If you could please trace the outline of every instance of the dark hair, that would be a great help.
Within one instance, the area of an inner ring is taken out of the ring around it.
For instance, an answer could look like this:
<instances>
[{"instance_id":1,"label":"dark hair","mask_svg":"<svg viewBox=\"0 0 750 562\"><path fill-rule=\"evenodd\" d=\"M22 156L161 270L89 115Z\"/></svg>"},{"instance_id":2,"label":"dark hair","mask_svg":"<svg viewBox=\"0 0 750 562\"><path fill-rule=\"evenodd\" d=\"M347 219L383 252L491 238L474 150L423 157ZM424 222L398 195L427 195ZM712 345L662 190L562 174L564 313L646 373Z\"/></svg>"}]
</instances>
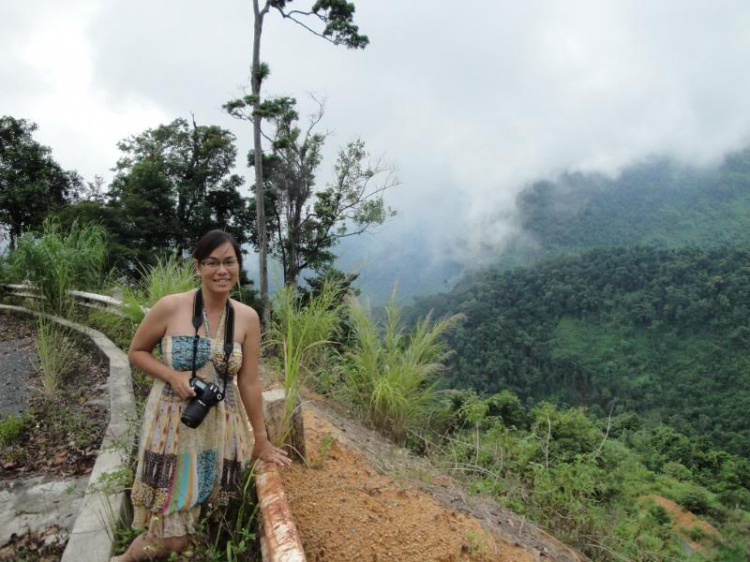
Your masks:
<instances>
[{"instance_id":1,"label":"dark hair","mask_svg":"<svg viewBox=\"0 0 750 562\"><path fill-rule=\"evenodd\" d=\"M236 239L229 233L217 229L210 231L202 236L196 244L193 254L194 259L200 262L210 257L210 254L217 248L227 242L231 244L235 252L238 262L240 271L242 271L242 254L240 246Z\"/></svg>"}]
</instances>

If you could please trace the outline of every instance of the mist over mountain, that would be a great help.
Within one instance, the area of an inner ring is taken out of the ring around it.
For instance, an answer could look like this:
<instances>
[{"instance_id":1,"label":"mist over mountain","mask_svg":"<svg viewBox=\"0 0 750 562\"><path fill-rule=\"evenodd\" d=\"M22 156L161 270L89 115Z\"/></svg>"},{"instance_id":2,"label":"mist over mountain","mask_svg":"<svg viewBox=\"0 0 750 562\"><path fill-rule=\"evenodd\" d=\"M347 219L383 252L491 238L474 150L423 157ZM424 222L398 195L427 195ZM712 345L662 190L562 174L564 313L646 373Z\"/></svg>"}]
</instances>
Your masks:
<instances>
[{"instance_id":1,"label":"mist over mountain","mask_svg":"<svg viewBox=\"0 0 750 562\"><path fill-rule=\"evenodd\" d=\"M689 245L709 247L750 242L750 147L726 154L719 164L712 166L694 166L666 156L653 157L629 166L613 177L600 173L567 172L555 179L532 182L518 194L513 212L498 213L498 220L509 232L500 242L486 224L468 224L457 230L435 216L433 221L402 221L400 217L364 236L346 239L337 248L337 268L362 273L356 284L373 303L382 303L390 297L395 281L398 285L397 298L406 303L414 297L448 290L461 280L463 274L491 266L505 269L530 264L539 259L601 247L648 245L663 248L673 248ZM479 249L466 245L462 255L462 231L480 239ZM481 251L481 235L487 231L486 245Z\"/></svg>"},{"instance_id":2,"label":"mist over mountain","mask_svg":"<svg viewBox=\"0 0 750 562\"><path fill-rule=\"evenodd\" d=\"M750 236L747 227L750 216L750 148L728 154L718 167L694 167L666 158L656 158L628 167L616 179L594 174L566 174L554 182L537 182L521 193L518 199L518 206L522 235L514 250L532 257L595 247L640 244L672 248L686 245L711 246L749 242Z\"/></svg>"}]
</instances>

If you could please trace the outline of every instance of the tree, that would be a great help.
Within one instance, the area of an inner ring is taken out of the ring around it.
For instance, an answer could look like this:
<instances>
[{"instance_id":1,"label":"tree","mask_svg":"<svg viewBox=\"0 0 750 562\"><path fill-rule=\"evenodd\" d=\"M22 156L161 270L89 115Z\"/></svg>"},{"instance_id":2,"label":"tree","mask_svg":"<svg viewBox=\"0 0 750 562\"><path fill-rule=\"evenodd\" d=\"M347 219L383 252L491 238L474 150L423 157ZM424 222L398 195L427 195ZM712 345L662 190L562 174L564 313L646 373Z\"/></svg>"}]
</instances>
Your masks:
<instances>
[{"instance_id":1,"label":"tree","mask_svg":"<svg viewBox=\"0 0 750 562\"><path fill-rule=\"evenodd\" d=\"M35 123L22 119L16 119L10 116L0 117L0 222L8 228L11 249L15 248L16 239L25 230L40 227L48 213L64 205L69 197L74 196L82 180L75 172L63 170L52 158L50 149L35 141L32 136L37 127Z\"/></svg>"},{"instance_id":2,"label":"tree","mask_svg":"<svg viewBox=\"0 0 750 562\"><path fill-rule=\"evenodd\" d=\"M155 264L157 258L169 252L177 243L177 237L181 229L177 217L175 191L158 164L151 161L145 161L134 165L128 174L117 179L113 188L117 198L109 207L116 210L117 221L107 221L107 225L113 233L113 250L118 257L117 265L134 275L139 268ZM106 218L113 218L111 214Z\"/></svg>"},{"instance_id":3,"label":"tree","mask_svg":"<svg viewBox=\"0 0 750 562\"><path fill-rule=\"evenodd\" d=\"M329 250L342 238L360 234L373 225L380 224L396 213L384 204L383 192L397 183L393 171L378 161L370 165L363 140L354 140L341 149L334 170L334 180L322 190L316 190L316 173L321 161L321 151L327 136L314 131L324 115L324 104L318 101L318 111L310 117L308 125L304 131L300 128L295 99L284 97L270 100L260 105L267 120L273 123L274 129L272 136L263 134L271 144L271 153L264 156L264 184L266 227L268 233L268 252L281 260L285 285L296 285L302 270L309 269L319 272L330 267L336 256ZM251 240L257 248L259 244L258 236L252 236ZM254 158L249 158L249 164L253 166ZM251 205L258 204L253 198Z\"/></svg>"},{"instance_id":4,"label":"tree","mask_svg":"<svg viewBox=\"0 0 750 562\"><path fill-rule=\"evenodd\" d=\"M251 94L241 99L228 102L224 107L233 117L253 121L253 153L255 173L255 197L257 201L265 201L261 128L262 114L260 110L262 81L268 76L269 66L260 60L261 39L265 17L272 8L280 14L282 18L291 20L312 33L336 45L344 45L349 48L365 48L369 42L367 36L359 34L359 29L353 22L355 8L353 3L342 0L316 0L308 11L286 9L292 0L253 0L254 30L251 76ZM268 243L266 229L265 205L256 205L256 218L258 243L261 304L261 312L264 328L268 330L270 318L270 303L268 290L267 257ZM250 114L243 110L247 108L252 108Z\"/></svg>"},{"instance_id":5,"label":"tree","mask_svg":"<svg viewBox=\"0 0 750 562\"><path fill-rule=\"evenodd\" d=\"M82 186L79 194L81 200L97 203L104 204L106 200L106 195L105 180L103 176L95 174L93 182L86 182L84 186Z\"/></svg>"},{"instance_id":6,"label":"tree","mask_svg":"<svg viewBox=\"0 0 750 562\"><path fill-rule=\"evenodd\" d=\"M150 244L157 248L175 246L180 252L192 247L202 234L214 228L221 228L233 234L241 244L245 241L248 222L248 201L238 193L244 179L230 172L237 155L234 134L217 126L198 126L193 119L192 126L184 119L177 119L169 124L160 126L124 140L118 146L126 154L118 162L116 168L118 173L111 185L109 206L121 209L126 226L121 232L125 241L137 238L147 249ZM149 224L157 215L162 222L162 226Z\"/></svg>"},{"instance_id":7,"label":"tree","mask_svg":"<svg viewBox=\"0 0 750 562\"><path fill-rule=\"evenodd\" d=\"M336 257L329 251L341 238L361 234L371 226L382 223L395 213L383 203L383 192L397 183L391 171L378 161L372 166L365 162L368 156L364 142L358 139L341 148L334 169L334 180L325 189L315 192L315 172L321 161L320 154L326 135L314 134L313 129L323 116L322 105L320 111L311 118L309 126L303 136L297 125L297 114L292 110L278 116L273 154L277 156L269 173L269 181L274 193L273 215L275 250L283 265L285 284L296 284L301 271L308 268L318 271L332 263Z\"/></svg>"}]
</instances>

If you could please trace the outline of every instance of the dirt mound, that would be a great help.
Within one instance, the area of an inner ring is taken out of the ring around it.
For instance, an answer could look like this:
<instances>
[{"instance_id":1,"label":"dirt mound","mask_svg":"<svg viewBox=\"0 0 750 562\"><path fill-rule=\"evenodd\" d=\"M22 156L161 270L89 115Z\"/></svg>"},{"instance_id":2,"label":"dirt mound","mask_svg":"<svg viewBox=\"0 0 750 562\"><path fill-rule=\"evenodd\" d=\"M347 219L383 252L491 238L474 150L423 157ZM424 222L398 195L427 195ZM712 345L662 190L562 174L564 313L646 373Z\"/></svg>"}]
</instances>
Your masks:
<instances>
[{"instance_id":1,"label":"dirt mound","mask_svg":"<svg viewBox=\"0 0 750 562\"><path fill-rule=\"evenodd\" d=\"M496 541L478 522L467 515L446 509L431 497L416 488L377 474L358 453L344 446L335 436L335 428L317 417L308 409L305 421L310 467L296 465L283 472L285 488L309 561L349 561L353 560L417 562L426 560L447 561L469 560L483 562L492 560L521 562L534 560L522 549Z\"/></svg>"},{"instance_id":2,"label":"dirt mound","mask_svg":"<svg viewBox=\"0 0 750 562\"><path fill-rule=\"evenodd\" d=\"M429 474L426 461L415 457L358 424L337 415L320 402L305 403L304 416L308 466L295 465L282 471L286 493L309 561L396 560L400 562L434 561L508 561L527 562L540 560L573 561L585 559L528 522L485 500L472 503L488 515L478 517L451 479L443 475Z\"/></svg>"},{"instance_id":3,"label":"dirt mound","mask_svg":"<svg viewBox=\"0 0 750 562\"><path fill-rule=\"evenodd\" d=\"M693 551L704 552L706 547L699 542L690 537L688 533L692 528L698 527L703 535L707 537L720 538L720 533L714 526L698 517L691 512L683 508L674 502L662 496L652 494L644 496L644 500L652 500L667 511L670 515L672 519L672 527L675 532L687 545Z\"/></svg>"}]
</instances>

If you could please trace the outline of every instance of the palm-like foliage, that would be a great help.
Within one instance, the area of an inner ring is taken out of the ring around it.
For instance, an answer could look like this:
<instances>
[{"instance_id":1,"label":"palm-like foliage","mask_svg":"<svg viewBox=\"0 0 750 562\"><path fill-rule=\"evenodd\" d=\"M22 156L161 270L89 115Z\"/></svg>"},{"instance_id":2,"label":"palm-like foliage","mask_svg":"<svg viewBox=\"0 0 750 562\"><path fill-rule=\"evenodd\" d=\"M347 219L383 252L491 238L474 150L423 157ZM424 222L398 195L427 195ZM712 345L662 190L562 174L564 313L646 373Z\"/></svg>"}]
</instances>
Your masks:
<instances>
[{"instance_id":1,"label":"palm-like foliage","mask_svg":"<svg viewBox=\"0 0 750 562\"><path fill-rule=\"evenodd\" d=\"M429 315L418 322L410 333L406 334L401 326L401 312L393 299L387 304L383 333L356 299L350 298L347 307L351 325L353 339L351 347L343 354L343 376L351 401L372 424L399 442L403 442L409 429L417 429L427 422L431 408L434 404L436 376L443 368L448 351L441 337L459 317L455 316L433 322Z\"/></svg>"}]
</instances>

